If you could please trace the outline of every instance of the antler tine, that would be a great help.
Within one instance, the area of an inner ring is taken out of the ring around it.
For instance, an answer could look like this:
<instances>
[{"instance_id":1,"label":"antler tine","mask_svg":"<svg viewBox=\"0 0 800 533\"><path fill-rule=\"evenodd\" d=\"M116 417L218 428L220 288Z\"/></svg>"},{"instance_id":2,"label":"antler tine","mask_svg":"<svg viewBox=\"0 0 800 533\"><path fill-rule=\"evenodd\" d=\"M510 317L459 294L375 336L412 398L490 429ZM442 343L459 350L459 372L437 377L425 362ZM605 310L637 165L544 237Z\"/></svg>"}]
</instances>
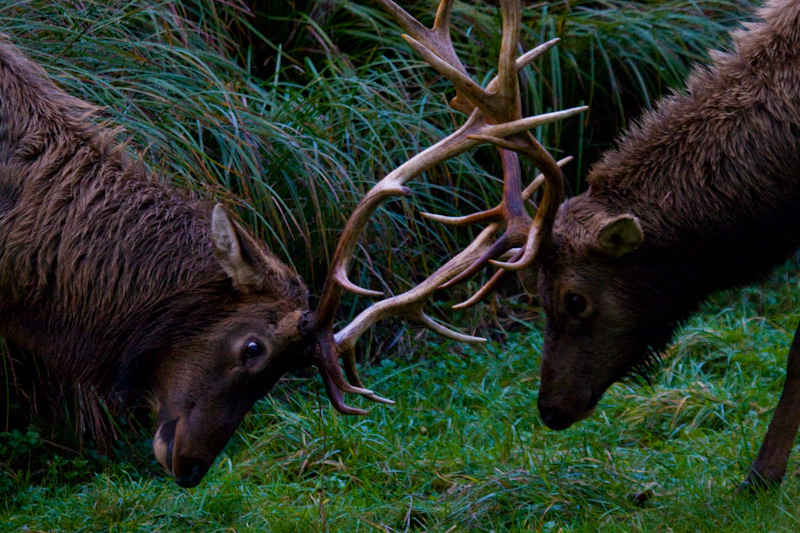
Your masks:
<instances>
[{"instance_id":1,"label":"antler tine","mask_svg":"<svg viewBox=\"0 0 800 533\"><path fill-rule=\"evenodd\" d=\"M349 381L356 386L363 387L363 384L358 373L354 349L354 344L349 346L349 353L345 353L345 349L344 346L339 345L340 356L344 362L345 372ZM382 397L373 393L373 394L363 396L372 401L389 405L393 405L397 403L390 399Z\"/></svg>"},{"instance_id":2,"label":"antler tine","mask_svg":"<svg viewBox=\"0 0 800 533\"><path fill-rule=\"evenodd\" d=\"M442 0L438 7L436 17L432 28L426 27L391 0L377 0L394 19L408 35L404 36L407 42L430 64L437 63L436 69L444 68L452 71L454 76L462 82L468 83L472 82L467 73L466 69L456 54L452 41L450 30L450 20L454 0ZM456 97L451 100L450 105L454 108L469 115L475 107L471 98L465 96L463 89L456 85ZM472 83L472 89L481 89L477 84Z\"/></svg>"},{"instance_id":3,"label":"antler tine","mask_svg":"<svg viewBox=\"0 0 800 533\"><path fill-rule=\"evenodd\" d=\"M521 107L518 102L519 94L518 71L516 67L516 55L521 27L521 10L519 0L500 0L503 19L502 37L498 63L498 85L496 95L486 101L492 107L492 113L489 117L495 123L511 121L521 118ZM492 94L491 88L487 87L487 93ZM497 120L500 116L505 120Z\"/></svg>"},{"instance_id":4,"label":"antler tine","mask_svg":"<svg viewBox=\"0 0 800 533\"><path fill-rule=\"evenodd\" d=\"M424 212L419 214L424 218L445 224L455 226L467 226L481 222L493 222L502 218L502 212L500 206L484 211L461 217L451 217Z\"/></svg>"}]
</instances>

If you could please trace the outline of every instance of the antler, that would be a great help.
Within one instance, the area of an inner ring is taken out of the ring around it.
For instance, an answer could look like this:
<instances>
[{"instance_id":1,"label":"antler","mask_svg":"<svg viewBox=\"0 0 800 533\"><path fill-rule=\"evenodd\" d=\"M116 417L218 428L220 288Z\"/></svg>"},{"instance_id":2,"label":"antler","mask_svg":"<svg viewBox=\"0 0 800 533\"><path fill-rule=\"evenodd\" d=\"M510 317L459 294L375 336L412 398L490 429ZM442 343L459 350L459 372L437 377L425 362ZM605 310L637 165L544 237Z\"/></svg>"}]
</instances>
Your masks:
<instances>
[{"instance_id":1,"label":"antler","mask_svg":"<svg viewBox=\"0 0 800 533\"><path fill-rule=\"evenodd\" d=\"M450 35L449 23L453 0L441 0L433 27L426 28L391 0L377 0L408 34L403 37L428 63L455 86L457 94L450 106L470 115L465 124L451 135L405 162L387 175L368 192L353 212L343 231L317 308L302 319L301 334L316 341L314 360L320 369L327 392L335 408L345 414L363 414L367 412L344 405L342 393L355 393L377 402L394 403L364 388L357 371L354 348L356 341L372 324L388 316L400 316L414 321L443 336L463 342L478 342L484 339L456 332L436 322L423 312L423 303L437 288L459 282L510 250L512 263L496 263L506 268L523 268L533 262L542 236L552 227L552 218L561 200L563 189L560 167L527 130L584 112L585 107L523 118L519 99L518 72L557 43L557 38L515 59L521 20L520 0L501 0L503 34L497 75L484 89L473 81L456 55ZM490 222L473 243L408 292L376 302L334 337L333 330L334 314L344 291L379 298L383 294L359 287L348 279L347 272L359 238L369 219L380 204L390 197L411 195L404 183L437 165L487 141L498 146L504 170L504 188L502 203L493 209L457 219L426 214L431 219L462 225L477 222ZM523 192L519 160L515 151L529 156L544 173ZM547 184L541 207L532 221L525 208L525 200L546 180ZM504 270L500 270L476 295L461 306L471 305L489 294ZM505 224L504 235L491 243L492 236ZM337 357L342 357L349 384L342 374Z\"/></svg>"}]
</instances>

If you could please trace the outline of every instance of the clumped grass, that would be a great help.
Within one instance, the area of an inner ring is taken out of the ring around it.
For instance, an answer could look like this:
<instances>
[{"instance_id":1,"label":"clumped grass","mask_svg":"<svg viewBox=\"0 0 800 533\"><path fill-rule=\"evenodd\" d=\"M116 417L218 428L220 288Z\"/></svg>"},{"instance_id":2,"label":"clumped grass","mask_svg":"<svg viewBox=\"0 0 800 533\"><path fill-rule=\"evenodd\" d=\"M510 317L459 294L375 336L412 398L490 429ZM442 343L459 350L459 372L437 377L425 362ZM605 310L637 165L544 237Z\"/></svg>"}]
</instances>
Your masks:
<instances>
[{"instance_id":1,"label":"clumped grass","mask_svg":"<svg viewBox=\"0 0 800 533\"><path fill-rule=\"evenodd\" d=\"M348 418L333 412L317 382L289 377L269 398L259 403L200 487L185 491L139 463L148 451L134 450L132 463L123 460L109 461L96 474L74 480L63 473L41 482L7 478L0 520L3 530L114 531L583 531L750 531L769 523L769 531L796 531L800 526L795 503L800 495L796 455L782 488L754 496L733 495L756 453L780 393L788 345L797 320L789 311L800 306L798 264L793 262L759 285L717 295L681 330L651 388L616 385L607 393L594 416L561 433L544 429L537 415L538 357L542 340L539 325L511 335L505 343L474 350L448 344L422 346L413 365L386 361L365 370L365 376L376 389L390 391L398 406L373 408L369 418Z\"/></svg>"},{"instance_id":2,"label":"clumped grass","mask_svg":"<svg viewBox=\"0 0 800 533\"><path fill-rule=\"evenodd\" d=\"M306 14L267 4L205 0L115 1L85 0L68 4L31 0L0 5L0 27L72 94L106 107L106 118L125 127L145 162L174 182L238 205L241 216L284 260L294 265L315 293L323 277L341 227L363 193L395 165L445 136L461 119L445 105L449 86L421 63L383 13L365 1L297 2ZM525 10L523 44L527 49L553 37L562 37L562 44L523 75L523 98L530 114L589 103L593 107L586 117L543 128L535 133L557 155L576 154L578 163L567 169L577 189L587 164L636 110L651 103L669 86L679 86L691 62L725 41L725 30L744 15L748 0L703 2L681 0L639 5L616 0L607 2L572 2L567 6L528 5ZM444 214L464 214L496 204L500 195L493 150L484 148L437 169L415 183L416 199L391 203L378 214L358 256L355 280L380 290L405 288L462 247L471 234L419 223L418 211L428 210ZM499 44L500 10L491 3L472 1L456 4L454 19L457 48L474 77L483 83L492 76ZM286 24L284 30L267 35L258 31L272 13ZM407 8L426 22L432 18L433 3L415 3Z\"/></svg>"}]
</instances>

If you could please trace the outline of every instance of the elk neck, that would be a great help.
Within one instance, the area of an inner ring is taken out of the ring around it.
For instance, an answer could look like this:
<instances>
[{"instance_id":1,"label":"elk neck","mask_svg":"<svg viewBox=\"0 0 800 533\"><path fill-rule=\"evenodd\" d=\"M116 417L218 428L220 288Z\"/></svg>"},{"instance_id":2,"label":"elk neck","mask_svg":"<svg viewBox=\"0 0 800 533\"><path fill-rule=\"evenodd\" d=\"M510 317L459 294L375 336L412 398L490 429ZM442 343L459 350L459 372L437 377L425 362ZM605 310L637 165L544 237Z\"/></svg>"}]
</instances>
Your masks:
<instances>
[{"instance_id":1,"label":"elk neck","mask_svg":"<svg viewBox=\"0 0 800 533\"><path fill-rule=\"evenodd\" d=\"M701 295L747 282L767 272L800 246L800 75L800 2L774 2L760 13L765 20L733 33L733 47L729 53L712 52L712 64L694 71L684 91L663 100L621 139L617 149L607 153L591 172L586 201L597 209L631 213L640 218L645 235L641 253L652 255L683 277L689 289Z\"/></svg>"}]
</instances>

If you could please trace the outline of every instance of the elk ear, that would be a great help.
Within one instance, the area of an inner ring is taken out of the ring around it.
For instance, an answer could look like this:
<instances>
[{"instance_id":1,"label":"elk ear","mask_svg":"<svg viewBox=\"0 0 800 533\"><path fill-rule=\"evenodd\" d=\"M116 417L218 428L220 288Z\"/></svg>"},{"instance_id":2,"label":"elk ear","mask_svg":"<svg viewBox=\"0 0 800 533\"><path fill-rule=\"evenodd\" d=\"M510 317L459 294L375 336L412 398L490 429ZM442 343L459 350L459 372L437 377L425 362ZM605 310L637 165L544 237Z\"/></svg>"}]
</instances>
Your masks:
<instances>
[{"instance_id":1,"label":"elk ear","mask_svg":"<svg viewBox=\"0 0 800 533\"><path fill-rule=\"evenodd\" d=\"M538 282L539 268L535 266L530 266L517 272L518 278L523 289L528 296L535 296L538 292Z\"/></svg>"},{"instance_id":2,"label":"elk ear","mask_svg":"<svg viewBox=\"0 0 800 533\"><path fill-rule=\"evenodd\" d=\"M599 230L593 245L595 249L607 255L614 257L620 257L633 251L641 245L644 239L642 228L638 218L629 214L623 214L603 221L603 225Z\"/></svg>"},{"instance_id":3,"label":"elk ear","mask_svg":"<svg viewBox=\"0 0 800 533\"><path fill-rule=\"evenodd\" d=\"M263 273L260 273L251 248L246 238L241 231L231 219L226 210L221 204L217 204L212 212L211 231L211 237L214 253L224 270L233 281L234 287L238 290L246 292L263 284Z\"/></svg>"}]
</instances>

